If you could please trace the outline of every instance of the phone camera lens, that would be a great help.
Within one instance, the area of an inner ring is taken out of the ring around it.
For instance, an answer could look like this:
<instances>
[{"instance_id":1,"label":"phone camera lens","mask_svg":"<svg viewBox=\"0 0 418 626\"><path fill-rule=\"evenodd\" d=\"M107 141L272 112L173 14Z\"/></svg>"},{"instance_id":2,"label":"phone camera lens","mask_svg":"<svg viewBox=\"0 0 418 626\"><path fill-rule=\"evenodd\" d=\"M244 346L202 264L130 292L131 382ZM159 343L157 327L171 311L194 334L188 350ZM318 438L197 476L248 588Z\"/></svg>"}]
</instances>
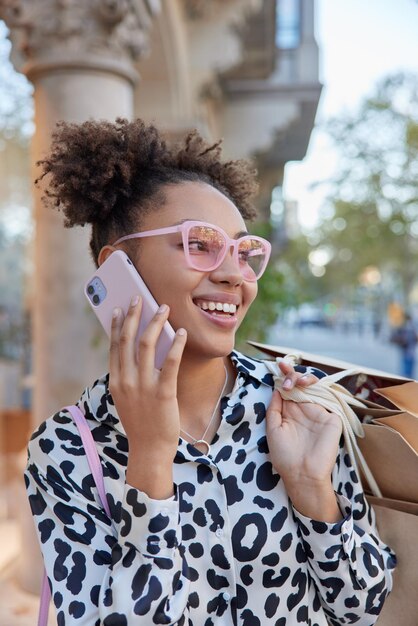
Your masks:
<instances>
[{"instance_id":1,"label":"phone camera lens","mask_svg":"<svg viewBox=\"0 0 418 626\"><path fill-rule=\"evenodd\" d=\"M100 297L96 294L95 294L92 299L93 303L97 305L100 303Z\"/></svg>"},{"instance_id":2,"label":"phone camera lens","mask_svg":"<svg viewBox=\"0 0 418 626\"><path fill-rule=\"evenodd\" d=\"M95 291L94 286L90 284L87 288L88 295L89 293L90 295L94 293Z\"/></svg>"}]
</instances>

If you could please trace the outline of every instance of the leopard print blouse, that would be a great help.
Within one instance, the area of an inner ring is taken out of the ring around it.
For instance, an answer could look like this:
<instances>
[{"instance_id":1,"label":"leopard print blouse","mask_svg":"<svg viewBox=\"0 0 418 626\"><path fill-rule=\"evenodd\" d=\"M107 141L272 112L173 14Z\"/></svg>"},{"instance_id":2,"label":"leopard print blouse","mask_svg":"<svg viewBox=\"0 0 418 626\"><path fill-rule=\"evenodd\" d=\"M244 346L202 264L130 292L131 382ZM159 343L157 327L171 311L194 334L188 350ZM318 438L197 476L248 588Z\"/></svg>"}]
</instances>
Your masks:
<instances>
[{"instance_id":1,"label":"leopard print blouse","mask_svg":"<svg viewBox=\"0 0 418 626\"><path fill-rule=\"evenodd\" d=\"M336 524L309 520L293 508L279 474L272 467L266 438L265 415L272 394L273 380L264 363L234 351L230 356L237 373L234 389L221 400L222 421L207 456L180 438L174 465L175 495L167 500L154 500L125 482L128 450L127 439L108 390L108 376L102 377L84 391L78 405L86 415L100 456L111 519L107 517L100 503L78 431L68 411L62 410L44 422L31 438L25 482L57 613L57 626L151 626L155 624L186 626L291 626L301 624L316 626L351 624L370 626L376 622L385 598L391 588L395 556L377 535L374 514L367 502L342 440L331 479L344 518Z\"/></svg>"}]
</instances>

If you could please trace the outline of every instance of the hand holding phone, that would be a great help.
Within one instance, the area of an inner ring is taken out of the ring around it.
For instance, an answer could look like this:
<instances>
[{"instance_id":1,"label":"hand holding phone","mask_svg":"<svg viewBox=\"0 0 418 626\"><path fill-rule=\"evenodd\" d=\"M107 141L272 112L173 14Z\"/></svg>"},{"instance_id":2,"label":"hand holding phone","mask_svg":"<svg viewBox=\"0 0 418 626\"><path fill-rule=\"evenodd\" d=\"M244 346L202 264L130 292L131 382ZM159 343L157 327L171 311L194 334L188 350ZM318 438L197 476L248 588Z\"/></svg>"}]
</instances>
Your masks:
<instances>
[{"instance_id":1,"label":"hand holding phone","mask_svg":"<svg viewBox=\"0 0 418 626\"><path fill-rule=\"evenodd\" d=\"M136 342L137 346L140 337L158 310L159 306L140 275L127 255L123 251L117 250L111 254L86 283L84 291L88 301L108 336L110 338L113 311L116 307L121 308L125 317L132 299L136 295L142 296L142 306L141 315ZM168 321L166 321L156 346L155 365L157 369L161 368L174 339L175 333Z\"/></svg>"},{"instance_id":2,"label":"hand holding phone","mask_svg":"<svg viewBox=\"0 0 418 626\"><path fill-rule=\"evenodd\" d=\"M180 365L187 339L186 331L180 328L176 335L167 321L169 310L157 312L159 307L128 257L121 250L112 253L85 285L86 296L106 332L112 338L109 354L109 392L128 441L129 452L126 476L127 484L145 493L152 499L165 499L173 496L173 460L176 454L180 433L180 414L177 396L177 385ZM139 350L143 349L143 358L136 358L133 349L135 341ZM122 309L124 315L113 316L114 308ZM139 339L144 333L147 338L142 348ZM135 304L133 297L142 296L142 303ZM169 362L165 362L168 351L170 356ZM157 370L153 368L154 357ZM126 341L122 342L122 332Z\"/></svg>"}]
</instances>

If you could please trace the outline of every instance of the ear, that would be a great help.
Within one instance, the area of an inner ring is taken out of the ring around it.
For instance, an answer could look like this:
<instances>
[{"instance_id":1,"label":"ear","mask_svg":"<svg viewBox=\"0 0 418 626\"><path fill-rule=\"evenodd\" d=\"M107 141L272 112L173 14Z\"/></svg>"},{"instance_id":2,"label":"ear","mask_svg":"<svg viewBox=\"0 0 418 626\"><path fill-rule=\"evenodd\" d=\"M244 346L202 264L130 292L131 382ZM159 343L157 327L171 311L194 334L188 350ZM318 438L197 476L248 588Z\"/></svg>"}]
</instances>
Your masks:
<instances>
[{"instance_id":1,"label":"ear","mask_svg":"<svg viewBox=\"0 0 418 626\"><path fill-rule=\"evenodd\" d=\"M100 251L98 257L98 263L100 267L104 262L116 249L114 246L110 245L105 245Z\"/></svg>"}]
</instances>

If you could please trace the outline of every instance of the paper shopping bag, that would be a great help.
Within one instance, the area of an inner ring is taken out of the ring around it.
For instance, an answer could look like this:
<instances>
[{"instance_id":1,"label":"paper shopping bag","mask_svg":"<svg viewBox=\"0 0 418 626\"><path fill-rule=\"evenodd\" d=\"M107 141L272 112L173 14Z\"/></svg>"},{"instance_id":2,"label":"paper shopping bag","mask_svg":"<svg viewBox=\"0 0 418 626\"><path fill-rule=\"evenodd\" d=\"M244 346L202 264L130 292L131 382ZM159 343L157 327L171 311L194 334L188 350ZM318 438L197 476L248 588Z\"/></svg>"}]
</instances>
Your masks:
<instances>
[{"instance_id":1,"label":"paper shopping bag","mask_svg":"<svg viewBox=\"0 0 418 626\"><path fill-rule=\"evenodd\" d=\"M393 575L393 589L386 601L376 623L379 626L418 626L418 601L417 597L418 579L418 515L396 510L384 503L384 499L376 498L371 495L368 499L375 512L378 531L383 541L395 551L398 563Z\"/></svg>"},{"instance_id":2,"label":"paper shopping bag","mask_svg":"<svg viewBox=\"0 0 418 626\"><path fill-rule=\"evenodd\" d=\"M400 414L385 418L378 418L369 423L363 423L365 438L358 438L357 442L377 483L384 497L418 503L418 453L403 435L393 427L388 425L384 420L389 420L389 424L396 424L397 419L401 424L397 427L402 430L402 422L406 419L416 420L416 431L418 431L418 419L408 414Z\"/></svg>"}]
</instances>

